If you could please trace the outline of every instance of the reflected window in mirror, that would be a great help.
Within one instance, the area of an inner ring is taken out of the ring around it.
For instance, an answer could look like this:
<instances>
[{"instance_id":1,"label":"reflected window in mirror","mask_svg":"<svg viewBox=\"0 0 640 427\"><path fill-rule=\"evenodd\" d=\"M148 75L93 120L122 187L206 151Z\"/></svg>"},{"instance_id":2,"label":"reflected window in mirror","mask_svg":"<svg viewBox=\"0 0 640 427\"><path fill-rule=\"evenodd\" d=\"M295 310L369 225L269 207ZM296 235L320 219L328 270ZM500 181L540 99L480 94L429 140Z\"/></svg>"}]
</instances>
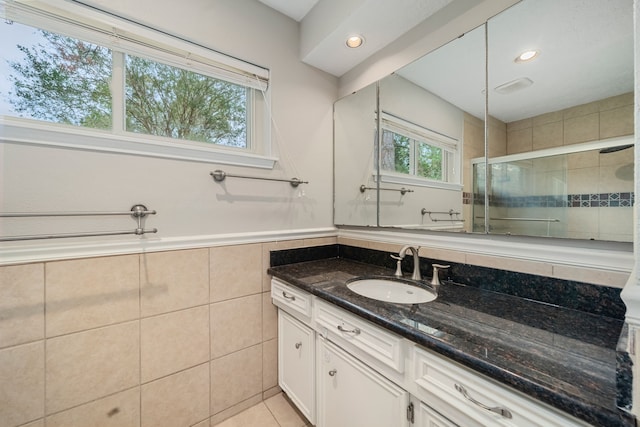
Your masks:
<instances>
[{"instance_id":1,"label":"reflected window in mirror","mask_svg":"<svg viewBox=\"0 0 640 427\"><path fill-rule=\"evenodd\" d=\"M393 115L383 113L382 119L381 160L381 168L384 173L390 173L409 175L424 179L425 183L429 181L446 182L452 182L455 178L455 160L458 149L458 141L452 138L446 138L420 126L411 123Z\"/></svg>"}]
</instances>

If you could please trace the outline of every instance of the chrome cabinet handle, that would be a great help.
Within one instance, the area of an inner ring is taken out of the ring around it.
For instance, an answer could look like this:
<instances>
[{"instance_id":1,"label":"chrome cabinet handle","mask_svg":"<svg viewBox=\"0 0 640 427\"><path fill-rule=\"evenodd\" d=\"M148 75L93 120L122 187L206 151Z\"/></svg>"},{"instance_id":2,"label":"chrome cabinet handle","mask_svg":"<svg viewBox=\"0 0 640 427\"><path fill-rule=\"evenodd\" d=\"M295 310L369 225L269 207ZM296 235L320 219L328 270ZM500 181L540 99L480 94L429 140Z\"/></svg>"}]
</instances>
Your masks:
<instances>
[{"instance_id":1,"label":"chrome cabinet handle","mask_svg":"<svg viewBox=\"0 0 640 427\"><path fill-rule=\"evenodd\" d=\"M355 335L359 335L361 331L360 330L359 328L355 328L350 330L343 328L342 325L338 325L337 328L340 331L346 333L351 333Z\"/></svg>"},{"instance_id":2,"label":"chrome cabinet handle","mask_svg":"<svg viewBox=\"0 0 640 427\"><path fill-rule=\"evenodd\" d=\"M337 374L337 370L335 369L333 369L329 371L328 374L333 377L334 376Z\"/></svg>"},{"instance_id":3,"label":"chrome cabinet handle","mask_svg":"<svg viewBox=\"0 0 640 427\"><path fill-rule=\"evenodd\" d=\"M285 291L282 291L282 296L286 299L293 301L295 301L296 297L292 295L288 295Z\"/></svg>"},{"instance_id":4,"label":"chrome cabinet handle","mask_svg":"<svg viewBox=\"0 0 640 427\"><path fill-rule=\"evenodd\" d=\"M300 349L301 345L302 347L302 342L298 342L295 344L295 348L298 349Z\"/></svg>"},{"instance_id":5,"label":"chrome cabinet handle","mask_svg":"<svg viewBox=\"0 0 640 427\"><path fill-rule=\"evenodd\" d=\"M505 418L512 419L512 413L507 409L500 407L491 407L484 404L471 397L463 386L455 383L455 389L459 392L468 400L474 404L488 411L496 413L500 415Z\"/></svg>"}]
</instances>

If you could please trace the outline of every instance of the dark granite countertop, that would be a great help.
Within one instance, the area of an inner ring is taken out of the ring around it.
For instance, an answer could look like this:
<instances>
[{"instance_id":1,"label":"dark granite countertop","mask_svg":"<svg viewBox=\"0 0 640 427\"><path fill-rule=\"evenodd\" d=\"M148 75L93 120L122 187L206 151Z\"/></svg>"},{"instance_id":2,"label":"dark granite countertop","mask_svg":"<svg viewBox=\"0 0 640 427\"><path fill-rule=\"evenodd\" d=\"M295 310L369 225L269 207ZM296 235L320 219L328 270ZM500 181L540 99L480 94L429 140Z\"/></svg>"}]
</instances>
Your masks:
<instances>
[{"instance_id":1,"label":"dark granite countertop","mask_svg":"<svg viewBox=\"0 0 640 427\"><path fill-rule=\"evenodd\" d=\"M543 402L597 426L635 426L635 418L616 407L616 345L623 325L623 321L517 297L443 281L436 300L428 303L411 305L386 303L360 296L347 288L346 281L355 277L382 275L392 277L393 271L386 268L340 258L331 258L272 267L268 270L270 274L364 318L391 331Z\"/></svg>"}]
</instances>

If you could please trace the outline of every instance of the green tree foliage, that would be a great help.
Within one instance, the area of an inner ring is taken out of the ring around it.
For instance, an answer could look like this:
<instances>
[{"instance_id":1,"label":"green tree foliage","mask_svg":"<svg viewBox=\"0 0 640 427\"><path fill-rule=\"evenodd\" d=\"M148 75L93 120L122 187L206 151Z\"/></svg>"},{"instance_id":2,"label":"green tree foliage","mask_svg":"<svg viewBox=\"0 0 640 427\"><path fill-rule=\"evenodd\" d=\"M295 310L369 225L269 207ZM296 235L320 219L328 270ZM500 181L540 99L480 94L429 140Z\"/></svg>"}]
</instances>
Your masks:
<instances>
[{"instance_id":1,"label":"green tree foliage","mask_svg":"<svg viewBox=\"0 0 640 427\"><path fill-rule=\"evenodd\" d=\"M382 169L405 174L412 174L426 178L440 181L443 180L443 173L442 169L443 163L443 151L442 149L408 137L404 135L387 130L383 130L382 137ZM415 159L412 160L411 153L415 150Z\"/></svg>"},{"instance_id":2,"label":"green tree foliage","mask_svg":"<svg viewBox=\"0 0 640 427\"><path fill-rule=\"evenodd\" d=\"M443 152L441 148L432 146L428 144L416 142L418 145L417 175L427 178L440 181L443 179L442 166L443 162L442 158Z\"/></svg>"},{"instance_id":3,"label":"green tree foliage","mask_svg":"<svg viewBox=\"0 0 640 427\"><path fill-rule=\"evenodd\" d=\"M134 56L126 56L125 79L125 92L126 130L146 134L242 147L246 146L247 88L185 70ZM94 128L111 129L112 125L111 113L112 101L110 84L112 72L112 52L106 48L41 30L45 42L32 46L18 45L18 49L25 55L22 61L9 63L15 74L9 76L15 90L9 93L9 100L15 111L24 116L54 122Z\"/></svg>"},{"instance_id":4,"label":"green tree foliage","mask_svg":"<svg viewBox=\"0 0 640 427\"><path fill-rule=\"evenodd\" d=\"M108 49L45 31L40 31L47 43L33 46L16 46L24 55L24 61L9 63L15 73L9 76L14 88L9 94L9 101L16 111L29 117L55 122L103 129L111 127L111 97L109 85L111 72L111 56Z\"/></svg>"},{"instance_id":5,"label":"green tree foliage","mask_svg":"<svg viewBox=\"0 0 640 427\"><path fill-rule=\"evenodd\" d=\"M131 131L176 138L238 146L246 146L246 88L175 67L128 55L126 71L126 92L127 130Z\"/></svg>"}]
</instances>

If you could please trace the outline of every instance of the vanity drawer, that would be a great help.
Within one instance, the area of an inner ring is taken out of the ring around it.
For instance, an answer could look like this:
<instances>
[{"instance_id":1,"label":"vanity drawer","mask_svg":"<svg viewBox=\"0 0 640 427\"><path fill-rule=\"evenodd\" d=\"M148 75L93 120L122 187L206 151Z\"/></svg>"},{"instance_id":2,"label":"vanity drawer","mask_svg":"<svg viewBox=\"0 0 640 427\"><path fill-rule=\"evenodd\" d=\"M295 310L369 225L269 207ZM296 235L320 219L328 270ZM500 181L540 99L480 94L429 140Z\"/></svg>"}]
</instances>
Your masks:
<instances>
[{"instance_id":1,"label":"vanity drawer","mask_svg":"<svg viewBox=\"0 0 640 427\"><path fill-rule=\"evenodd\" d=\"M589 425L518 392L484 378L462 366L447 360L440 356L416 346L414 350L414 379L417 386L418 397L426 402L437 400L446 402L448 408L446 415L456 422L456 413L473 419L481 425L565 427L584 426Z\"/></svg>"},{"instance_id":2,"label":"vanity drawer","mask_svg":"<svg viewBox=\"0 0 640 427\"><path fill-rule=\"evenodd\" d=\"M274 302L274 304L292 314L299 314L310 320L312 313L312 295L299 289L286 284L276 279L272 279L271 284L271 296Z\"/></svg>"},{"instance_id":3,"label":"vanity drawer","mask_svg":"<svg viewBox=\"0 0 640 427\"><path fill-rule=\"evenodd\" d=\"M358 317L320 299L316 299L315 310L315 320L320 332L332 341L344 346L361 350L361 353L379 362L399 373L404 373L404 342L402 338ZM326 328L325 332L319 329Z\"/></svg>"}]
</instances>

